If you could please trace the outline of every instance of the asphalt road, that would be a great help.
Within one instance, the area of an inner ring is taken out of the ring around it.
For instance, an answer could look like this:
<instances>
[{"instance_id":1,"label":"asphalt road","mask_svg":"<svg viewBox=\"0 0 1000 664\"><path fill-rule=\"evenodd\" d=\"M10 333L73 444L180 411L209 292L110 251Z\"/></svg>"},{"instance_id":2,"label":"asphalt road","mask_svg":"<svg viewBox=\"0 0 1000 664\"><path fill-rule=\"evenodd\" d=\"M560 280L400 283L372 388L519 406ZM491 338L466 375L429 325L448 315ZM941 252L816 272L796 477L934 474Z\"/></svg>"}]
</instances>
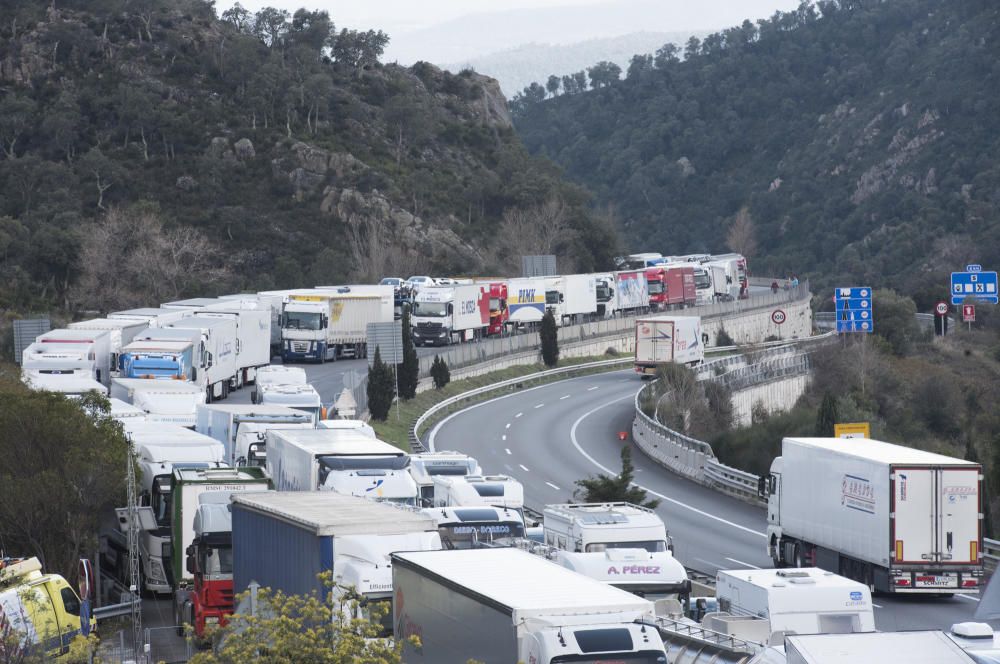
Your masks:
<instances>
[{"instance_id":1,"label":"asphalt road","mask_svg":"<svg viewBox=\"0 0 1000 664\"><path fill-rule=\"evenodd\" d=\"M461 450L477 458L485 472L509 474L523 483L527 505L535 508L572 499L575 480L599 473L619 473L621 445L618 432L631 430L634 394L641 386L640 379L629 370L556 382L484 402L454 414L435 427L428 438L435 449ZM766 518L763 510L711 490L664 470L633 447L636 483L662 501L657 510L670 530L677 558L688 567L713 574L720 569L770 568L771 562L764 551ZM972 620L977 601L969 596L946 599L876 595L876 627L884 631L949 628L954 623Z\"/></svg>"}]
</instances>

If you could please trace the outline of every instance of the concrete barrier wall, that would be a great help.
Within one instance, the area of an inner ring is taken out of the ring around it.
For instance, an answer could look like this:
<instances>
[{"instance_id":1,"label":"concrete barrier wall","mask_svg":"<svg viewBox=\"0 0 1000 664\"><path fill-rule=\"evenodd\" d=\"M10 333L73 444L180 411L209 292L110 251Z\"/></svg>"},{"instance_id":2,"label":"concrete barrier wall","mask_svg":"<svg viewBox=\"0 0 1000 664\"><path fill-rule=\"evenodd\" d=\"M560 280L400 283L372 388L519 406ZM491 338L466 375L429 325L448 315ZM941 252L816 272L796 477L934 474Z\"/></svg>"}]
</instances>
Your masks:
<instances>
[{"instance_id":1,"label":"concrete barrier wall","mask_svg":"<svg viewBox=\"0 0 1000 664\"><path fill-rule=\"evenodd\" d=\"M811 377L807 375L801 375L757 385L743 390L737 391L732 394L734 425L740 427L750 426L752 408L759 403L769 412L777 412L789 410L804 393Z\"/></svg>"},{"instance_id":2,"label":"concrete barrier wall","mask_svg":"<svg viewBox=\"0 0 1000 664\"><path fill-rule=\"evenodd\" d=\"M763 308L756 308L723 316L703 319L702 324L703 332L709 335L709 346L719 345L717 339L718 332L723 328L736 344L748 344L761 342L770 337L781 339L803 338L812 334L812 314L809 297L798 301L774 304ZM782 312L784 322L779 325L774 322L773 315L778 311Z\"/></svg>"}]
</instances>

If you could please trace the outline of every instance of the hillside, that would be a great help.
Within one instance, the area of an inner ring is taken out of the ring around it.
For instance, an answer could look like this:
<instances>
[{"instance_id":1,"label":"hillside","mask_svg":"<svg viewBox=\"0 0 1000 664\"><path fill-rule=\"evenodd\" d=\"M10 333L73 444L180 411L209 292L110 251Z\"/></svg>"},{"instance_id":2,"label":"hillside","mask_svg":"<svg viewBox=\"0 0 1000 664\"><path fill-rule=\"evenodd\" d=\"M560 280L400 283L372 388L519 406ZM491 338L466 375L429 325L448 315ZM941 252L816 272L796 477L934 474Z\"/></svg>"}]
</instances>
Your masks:
<instances>
[{"instance_id":1,"label":"hillside","mask_svg":"<svg viewBox=\"0 0 1000 664\"><path fill-rule=\"evenodd\" d=\"M443 69L458 71L468 68L496 79L505 95L510 97L536 81L544 82L548 75L555 73L561 76L583 70L599 61L608 61L619 65L623 70L627 69L632 56L638 53L653 53L665 43L685 43L693 33L700 38L708 33L704 32L637 32L610 38L593 39L567 44L536 43L524 44L515 48L469 58L465 60L442 64Z\"/></svg>"},{"instance_id":2,"label":"hillside","mask_svg":"<svg viewBox=\"0 0 1000 664\"><path fill-rule=\"evenodd\" d=\"M382 33L341 30L324 12L229 12L217 19L211 3L201 0L63 0L54 3L6 2L0 42L0 310L103 309L153 303L182 295L311 285L421 273L510 272L522 253L559 252L567 267L590 269L609 262L616 243L612 228L587 211L587 192L562 180L552 163L529 156L511 127L508 108L495 80L469 72L456 76L424 63L408 68L378 62L388 38ZM561 232L542 243L537 234L503 235L503 228L552 213Z\"/></svg>"},{"instance_id":3,"label":"hillside","mask_svg":"<svg viewBox=\"0 0 1000 664\"><path fill-rule=\"evenodd\" d=\"M669 51L631 66L627 79L584 93L544 100L519 98L514 122L529 148L562 164L569 176L591 188L600 202L615 208L631 247L673 253L723 249L737 212L745 206L751 215L757 274L806 273L818 287L851 284L885 286L914 295L923 311L947 290L948 272L971 262L1000 266L1000 135L997 131L1000 96L1000 7L986 0L941 3L930 0L859 1L823 1L755 24L748 23L687 44L683 61Z\"/></svg>"}]
</instances>

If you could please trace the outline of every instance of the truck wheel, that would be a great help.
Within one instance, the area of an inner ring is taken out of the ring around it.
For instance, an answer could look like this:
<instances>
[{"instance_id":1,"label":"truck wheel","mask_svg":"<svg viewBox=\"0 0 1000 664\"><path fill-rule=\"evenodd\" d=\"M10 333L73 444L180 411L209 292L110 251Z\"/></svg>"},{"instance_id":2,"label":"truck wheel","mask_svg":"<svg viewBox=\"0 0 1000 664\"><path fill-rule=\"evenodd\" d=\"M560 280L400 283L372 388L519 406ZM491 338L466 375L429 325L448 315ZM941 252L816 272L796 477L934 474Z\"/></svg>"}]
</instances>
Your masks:
<instances>
[{"instance_id":1,"label":"truck wheel","mask_svg":"<svg viewBox=\"0 0 1000 664\"><path fill-rule=\"evenodd\" d=\"M805 556L804 547L801 543L795 545L794 564L795 568L802 568L806 566L805 561Z\"/></svg>"}]
</instances>

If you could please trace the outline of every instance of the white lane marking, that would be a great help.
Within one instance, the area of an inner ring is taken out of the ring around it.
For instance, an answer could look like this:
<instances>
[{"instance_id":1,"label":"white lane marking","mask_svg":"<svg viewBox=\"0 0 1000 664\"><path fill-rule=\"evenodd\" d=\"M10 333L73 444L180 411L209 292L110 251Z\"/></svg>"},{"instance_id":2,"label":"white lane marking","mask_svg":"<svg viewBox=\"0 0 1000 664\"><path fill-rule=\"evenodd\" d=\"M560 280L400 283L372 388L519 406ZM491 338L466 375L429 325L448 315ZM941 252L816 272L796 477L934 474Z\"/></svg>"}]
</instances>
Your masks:
<instances>
[{"instance_id":1,"label":"white lane marking","mask_svg":"<svg viewBox=\"0 0 1000 664\"><path fill-rule=\"evenodd\" d=\"M536 409L538 409L544 407L544 405L546 404L542 403L535 406L533 407Z\"/></svg>"},{"instance_id":2,"label":"white lane marking","mask_svg":"<svg viewBox=\"0 0 1000 664\"><path fill-rule=\"evenodd\" d=\"M570 398L570 395L565 395L559 398L561 399L558 400L564 400Z\"/></svg>"},{"instance_id":3,"label":"white lane marking","mask_svg":"<svg viewBox=\"0 0 1000 664\"><path fill-rule=\"evenodd\" d=\"M509 455L511 455L512 454L509 448L505 448L506 453Z\"/></svg>"},{"instance_id":4,"label":"white lane marking","mask_svg":"<svg viewBox=\"0 0 1000 664\"><path fill-rule=\"evenodd\" d=\"M588 387L587 391L593 391L599 389L599 386L593 386L589 388Z\"/></svg>"},{"instance_id":5,"label":"white lane marking","mask_svg":"<svg viewBox=\"0 0 1000 664\"><path fill-rule=\"evenodd\" d=\"M505 426L505 429L509 429L511 427L511 423L507 423Z\"/></svg>"},{"instance_id":6,"label":"white lane marking","mask_svg":"<svg viewBox=\"0 0 1000 664\"><path fill-rule=\"evenodd\" d=\"M526 472L530 472L530 471L527 467L522 464L519 464L520 468L524 470Z\"/></svg>"},{"instance_id":7,"label":"white lane marking","mask_svg":"<svg viewBox=\"0 0 1000 664\"><path fill-rule=\"evenodd\" d=\"M969 595L962 594L958 594L957 596L963 599L969 600L971 601L980 602L980 599Z\"/></svg>"},{"instance_id":8,"label":"white lane marking","mask_svg":"<svg viewBox=\"0 0 1000 664\"><path fill-rule=\"evenodd\" d=\"M737 564L743 566L753 569L761 569L760 567L732 558L727 557L724 559Z\"/></svg>"},{"instance_id":9,"label":"white lane marking","mask_svg":"<svg viewBox=\"0 0 1000 664\"><path fill-rule=\"evenodd\" d=\"M546 481L545 483L552 488L558 491L560 490L560 488L554 484L550 482Z\"/></svg>"},{"instance_id":10,"label":"white lane marking","mask_svg":"<svg viewBox=\"0 0 1000 664\"><path fill-rule=\"evenodd\" d=\"M694 560L708 564L716 568L720 569L724 566L716 562L701 558L695 557Z\"/></svg>"},{"instance_id":11,"label":"white lane marking","mask_svg":"<svg viewBox=\"0 0 1000 664\"><path fill-rule=\"evenodd\" d=\"M884 607L881 605L880 605L873 603L873 607L881 609Z\"/></svg>"},{"instance_id":12,"label":"white lane marking","mask_svg":"<svg viewBox=\"0 0 1000 664\"><path fill-rule=\"evenodd\" d=\"M428 435L427 442L428 449L432 452L436 451L435 442L435 438L440 429L452 419L475 409L514 397L521 396L528 392L550 388L554 386L563 385L571 382L585 380L594 376L579 376L579 377L566 379L553 384L544 384L507 394L474 404L449 415L435 425ZM624 369L607 373L612 374L627 371L629 369ZM515 418L519 418L524 414L520 412L515 415Z\"/></svg>"},{"instance_id":13,"label":"white lane marking","mask_svg":"<svg viewBox=\"0 0 1000 664\"><path fill-rule=\"evenodd\" d=\"M505 434L503 435L502 436L502 440L505 441L507 440L507 435Z\"/></svg>"},{"instance_id":14,"label":"white lane marking","mask_svg":"<svg viewBox=\"0 0 1000 664\"><path fill-rule=\"evenodd\" d=\"M576 433L581 422L589 416L606 407L627 399L634 399L634 395L630 394L607 402L583 414L572 425L570 435L572 443L579 453L592 463L610 476L617 476L619 471L614 471L600 464L581 447L578 441ZM766 534L719 517L672 498L641 485L634 483L638 487L659 498L700 515L745 532L762 537L766 539Z\"/></svg>"}]
</instances>

